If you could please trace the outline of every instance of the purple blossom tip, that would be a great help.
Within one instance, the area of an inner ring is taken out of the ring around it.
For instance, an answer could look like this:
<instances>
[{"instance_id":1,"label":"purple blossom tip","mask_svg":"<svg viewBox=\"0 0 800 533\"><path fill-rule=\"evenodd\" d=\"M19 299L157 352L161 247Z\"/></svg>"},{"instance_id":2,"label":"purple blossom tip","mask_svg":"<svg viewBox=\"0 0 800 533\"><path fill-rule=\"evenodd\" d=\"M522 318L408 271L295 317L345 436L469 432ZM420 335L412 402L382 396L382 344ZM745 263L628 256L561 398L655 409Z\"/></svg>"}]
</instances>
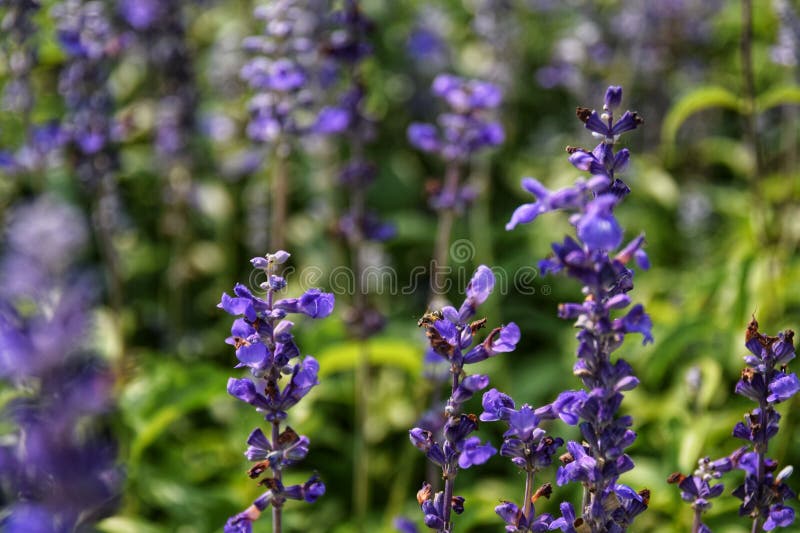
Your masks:
<instances>
[{"instance_id":1,"label":"purple blossom tip","mask_svg":"<svg viewBox=\"0 0 800 533\"><path fill-rule=\"evenodd\" d=\"M493 290L495 282L495 277L491 269L484 265L480 265L476 270L466 288L466 296L473 306L476 307L484 303Z\"/></svg>"},{"instance_id":2,"label":"purple blossom tip","mask_svg":"<svg viewBox=\"0 0 800 533\"><path fill-rule=\"evenodd\" d=\"M623 91L621 86L609 86L605 93L604 104L604 108L612 111L617 108L621 104L622 96Z\"/></svg>"}]
</instances>

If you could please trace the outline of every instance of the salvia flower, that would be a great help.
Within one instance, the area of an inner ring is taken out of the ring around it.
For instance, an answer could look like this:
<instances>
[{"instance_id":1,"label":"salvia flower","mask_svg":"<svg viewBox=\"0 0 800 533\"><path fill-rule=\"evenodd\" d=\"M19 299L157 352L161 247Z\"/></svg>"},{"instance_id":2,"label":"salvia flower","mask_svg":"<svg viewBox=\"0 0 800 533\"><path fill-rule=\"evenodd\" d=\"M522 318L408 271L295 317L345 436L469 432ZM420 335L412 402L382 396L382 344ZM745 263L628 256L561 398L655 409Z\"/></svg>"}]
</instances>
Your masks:
<instances>
[{"instance_id":1,"label":"salvia flower","mask_svg":"<svg viewBox=\"0 0 800 533\"><path fill-rule=\"evenodd\" d=\"M302 400L318 382L319 365L311 355L300 359L300 352L292 334L293 323L285 317L290 314L304 315L313 318L325 318L333 312L334 296L311 288L298 298L276 298L286 286L286 280L276 273L277 267L288 260L289 253L280 251L250 260L253 267L262 271L267 279L260 287L266 293L264 298L254 295L245 285L237 284L234 288L234 295L223 294L218 307L237 317L226 342L236 347L237 367L248 367L253 378L230 378L227 387L229 395L253 406L272 425L269 437L259 428L253 430L247 440L248 447L244 454L254 465L247 473L253 480L270 470L271 477L263 477L259 484L269 489L246 510L230 518L225 527L226 533L248 531L261 512L270 505L278 515L287 499L313 502L325 492L325 486L315 473L303 484L285 486L282 481L283 470L306 458L309 447L309 439L296 433L290 426L280 427L288 415L288 410Z\"/></svg>"},{"instance_id":2,"label":"salvia flower","mask_svg":"<svg viewBox=\"0 0 800 533\"><path fill-rule=\"evenodd\" d=\"M452 211L461 212L472 203L476 195L474 189L459 182L461 167L484 148L500 146L505 137L502 125L491 116L502 102L502 91L498 86L482 80L461 78L450 74L440 74L433 81L432 92L446 103L448 109L438 116L436 125L428 123L412 123L407 130L407 136L410 143L420 150L438 155L447 165L447 173L443 183L433 182L429 185L430 203L434 209L444 212ZM442 264L441 257L436 257L437 263Z\"/></svg>"},{"instance_id":3,"label":"salvia flower","mask_svg":"<svg viewBox=\"0 0 800 533\"><path fill-rule=\"evenodd\" d=\"M38 28L34 20L35 15L41 7L40 1L32 0L2 0L0 4L0 29L3 33L9 78L2 92L2 108L8 110L17 112L26 117L31 112L34 102L30 77L31 73L37 62L38 50L36 35Z\"/></svg>"},{"instance_id":4,"label":"salvia flower","mask_svg":"<svg viewBox=\"0 0 800 533\"><path fill-rule=\"evenodd\" d=\"M192 57L186 38L186 27L183 15L183 2L179 0L122 0L118 5L120 15L131 28L139 45L143 47L145 56L159 82L160 92L156 112L157 121L155 126L154 145L157 152L168 166L186 157L191 138L195 131L196 121L197 94Z\"/></svg>"},{"instance_id":5,"label":"salvia flower","mask_svg":"<svg viewBox=\"0 0 800 533\"><path fill-rule=\"evenodd\" d=\"M114 105L108 83L113 61L123 47L124 37L115 30L105 3L97 1L65 0L53 9L57 24L58 40L67 57L59 78L59 89L68 110L64 122L64 129L70 151L74 156L77 173L84 183L94 187L116 169L118 156L114 145L119 129L113 118Z\"/></svg>"},{"instance_id":6,"label":"salvia flower","mask_svg":"<svg viewBox=\"0 0 800 533\"><path fill-rule=\"evenodd\" d=\"M4 54L6 58L7 78L0 97L0 107L20 116L27 131L25 141L13 150L0 151L0 169L9 174L13 174L38 171L45 168L63 143L63 133L57 122L51 121L33 124L31 118L35 103L35 93L31 80L32 73L38 62L39 50L38 27L34 19L41 8L41 2L34 0L0 0L0 30L4 37Z\"/></svg>"},{"instance_id":7,"label":"salvia flower","mask_svg":"<svg viewBox=\"0 0 800 533\"><path fill-rule=\"evenodd\" d=\"M776 473L778 463L767 456L769 440L777 434L780 415L775 409L776 405L793 397L800 389L800 381L795 373L788 373L787 365L796 356L793 342L794 332L789 329L773 337L759 333L757 321L753 318L748 326L744 342L750 353L745 358L746 365L736 386L736 393L758 403L758 407L745 415L745 419L734 426L733 435L749 443L749 451L737 459L736 467L745 472L745 481L732 493L742 501L739 511L741 516L749 516L766 531L792 525L795 517L794 510L783 503L795 498L795 494L785 482L792 470L790 466Z\"/></svg>"},{"instance_id":8,"label":"salvia flower","mask_svg":"<svg viewBox=\"0 0 800 533\"><path fill-rule=\"evenodd\" d=\"M509 501L503 501L494 511L506 522L506 529L509 533L547 531L553 520L552 516L548 514L536 515L534 503L541 497L549 498L552 491L550 484L544 484L534 492L534 485L536 473L552 464L554 455L563 444L563 439L551 437L539 425L544 420L557 418L556 411L550 406L534 409L526 403L517 410L511 397L494 388L483 394L483 405L484 411L480 416L480 421L504 421L508 426L499 455L507 457L520 469L526 473L525 491L521 508Z\"/></svg>"},{"instance_id":9,"label":"salvia flower","mask_svg":"<svg viewBox=\"0 0 800 533\"><path fill-rule=\"evenodd\" d=\"M411 144L423 151L435 153L447 161L464 161L483 148L497 146L504 141L504 132L502 126L486 114L499 106L502 100L502 93L499 87L481 80L467 80L450 74L441 74L435 78L432 87L433 93L447 104L449 110L438 117L438 126L427 123L412 123L408 129L408 137Z\"/></svg>"},{"instance_id":10,"label":"salvia flower","mask_svg":"<svg viewBox=\"0 0 800 533\"><path fill-rule=\"evenodd\" d=\"M463 511L464 499L454 495L454 481L459 470L485 463L497 450L488 443L483 444L477 436L470 436L478 427L478 416L462 413L462 405L490 383L488 376L478 374L466 375L463 370L466 365L503 352L513 351L519 339L519 328L513 323L493 329L483 342L476 342L477 332L485 326L486 319L471 321L480 306L493 290L495 279L490 269L482 265L476 271L466 289L466 297L459 309L448 305L440 310L427 313L420 319L419 326L425 327L432 351L449 364L451 379L451 392L445 407L445 421L442 438L437 438L432 431L418 427L411 429L409 434L412 444L425 454L430 461L440 468L445 482L444 490L433 494L431 486L426 482L418 493L418 501L423 511L425 524L430 528L444 533L452 531L451 512L458 514ZM494 339L502 338L499 350L492 350ZM476 353L484 354L477 358Z\"/></svg>"},{"instance_id":11,"label":"salvia flower","mask_svg":"<svg viewBox=\"0 0 800 533\"><path fill-rule=\"evenodd\" d=\"M363 284L366 246L370 243L380 243L391 239L396 233L394 226L382 220L380 215L367 206L368 190L375 178L377 167L364 156L366 146L375 138L375 121L364 108L368 89L362 81L362 64L373 52L368 38L375 24L363 13L359 0L347 0L332 14L323 49L327 74L324 82L334 88L336 83L345 86L335 97L335 104L323 108L318 115L314 128L319 134L340 133L350 157L342 166L338 175L345 202L335 231L344 241L350 250L355 278L353 305L345 313L348 329L356 338L364 339L380 331L384 324L384 317L369 301Z\"/></svg>"},{"instance_id":12,"label":"salvia flower","mask_svg":"<svg viewBox=\"0 0 800 533\"><path fill-rule=\"evenodd\" d=\"M724 492L724 485L717 481L724 473L729 472L734 466L742 452L738 451L731 457L724 457L712 462L708 456L698 460L698 467L692 475L686 476L678 472L674 473L666 480L670 483L677 484L681 492L681 496L684 501L691 503L694 513L693 533L711 533L709 527L702 522L702 516L712 505L712 499L719 497Z\"/></svg>"},{"instance_id":13,"label":"salvia flower","mask_svg":"<svg viewBox=\"0 0 800 533\"><path fill-rule=\"evenodd\" d=\"M103 435L99 416L108 412L112 406L113 376L89 350L86 341L90 330L94 281L75 266L87 242L86 222L77 209L52 197L40 197L31 203L13 208L9 218L7 248L0 268L5 282L0 292L0 378L18 391L4 406L3 413L13 429L4 435L0 451L0 497L6 506L0 524L0 530L16 533L35 531L73 531L89 529L95 521L112 513L118 500L121 476L116 464L115 443Z\"/></svg>"},{"instance_id":14,"label":"salvia flower","mask_svg":"<svg viewBox=\"0 0 800 533\"><path fill-rule=\"evenodd\" d=\"M583 442L568 442L556 478L559 485L571 482L582 483L586 497L578 513L570 506L562 507L562 518L550 525L570 532L578 519L592 532L624 531L633 519L646 508L649 495L645 492L638 493L618 483L619 475L634 468L633 462L624 450L634 442L636 435L631 429L632 417L618 415L623 393L636 387L639 383L630 366L622 359L612 362L610 354L621 345L627 333L640 333L644 343L652 342L651 322L640 303L633 305L628 293L633 289L633 271L626 265L634 258L641 268L649 265L643 248L644 238L640 235L623 246L624 232L613 211L631 190L615 174L625 168L630 157L627 150L613 151L621 134L636 128L643 122L637 113L627 111L615 120L615 111L621 105L622 89L612 85L606 92L602 112L578 107L577 116L601 143L592 151L568 146L569 159L575 167L589 173L588 179L582 178L572 187L551 191L535 179L525 178L522 186L536 197L536 201L518 207L507 226L509 230L520 224L532 222L540 215L551 211L564 210L572 213L570 221L576 228L576 238L569 236L561 243L553 244L554 256L539 262L543 273L564 271L584 284L582 302L560 304L558 313L561 318L575 321L578 332L577 361L572 369L584 384L585 390L564 392L551 406L543 409L571 424L579 424Z\"/></svg>"},{"instance_id":15,"label":"salvia flower","mask_svg":"<svg viewBox=\"0 0 800 533\"><path fill-rule=\"evenodd\" d=\"M320 25L321 6L312 0L275 0L256 7L253 16L263 23L264 30L262 34L245 38L243 48L253 54L252 59L245 64L241 71L241 76L255 93L249 102L250 120L247 129L248 136L255 141L275 145L286 142L292 137L305 134L313 129L316 117L310 110L315 99L313 88L315 74L312 69L316 56Z\"/></svg>"}]
</instances>

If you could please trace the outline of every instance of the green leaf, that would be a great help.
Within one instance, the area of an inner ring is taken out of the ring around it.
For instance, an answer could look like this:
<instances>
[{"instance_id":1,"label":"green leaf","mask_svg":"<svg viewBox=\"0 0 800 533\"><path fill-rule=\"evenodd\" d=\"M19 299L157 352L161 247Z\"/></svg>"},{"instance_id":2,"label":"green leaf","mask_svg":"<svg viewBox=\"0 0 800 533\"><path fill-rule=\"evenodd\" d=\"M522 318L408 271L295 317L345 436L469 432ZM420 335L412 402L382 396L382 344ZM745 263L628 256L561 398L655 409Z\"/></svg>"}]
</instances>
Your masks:
<instances>
[{"instance_id":1,"label":"green leaf","mask_svg":"<svg viewBox=\"0 0 800 533\"><path fill-rule=\"evenodd\" d=\"M759 112L763 112L777 106L789 104L792 105L800 105L800 86L796 85L789 85L776 87L766 91L757 97L757 108Z\"/></svg>"},{"instance_id":2,"label":"green leaf","mask_svg":"<svg viewBox=\"0 0 800 533\"><path fill-rule=\"evenodd\" d=\"M351 341L334 344L319 352L317 358L320 364L320 377L324 377L338 372L351 370L362 361L362 351L368 357L370 364L380 366L392 366L402 369L415 376L421 372L423 355L423 350L420 344L403 339L385 338L375 338L365 343Z\"/></svg>"},{"instance_id":3,"label":"green leaf","mask_svg":"<svg viewBox=\"0 0 800 533\"><path fill-rule=\"evenodd\" d=\"M116 516L105 519L97 525L99 531L106 533L159 533L162 529L148 522L136 518Z\"/></svg>"},{"instance_id":4,"label":"green leaf","mask_svg":"<svg viewBox=\"0 0 800 533\"><path fill-rule=\"evenodd\" d=\"M662 127L662 141L668 144L674 143L679 129L688 118L697 113L706 110L716 108L724 108L742 112L743 105L738 97L723 87L701 87L684 95L674 104L665 117Z\"/></svg>"}]
</instances>

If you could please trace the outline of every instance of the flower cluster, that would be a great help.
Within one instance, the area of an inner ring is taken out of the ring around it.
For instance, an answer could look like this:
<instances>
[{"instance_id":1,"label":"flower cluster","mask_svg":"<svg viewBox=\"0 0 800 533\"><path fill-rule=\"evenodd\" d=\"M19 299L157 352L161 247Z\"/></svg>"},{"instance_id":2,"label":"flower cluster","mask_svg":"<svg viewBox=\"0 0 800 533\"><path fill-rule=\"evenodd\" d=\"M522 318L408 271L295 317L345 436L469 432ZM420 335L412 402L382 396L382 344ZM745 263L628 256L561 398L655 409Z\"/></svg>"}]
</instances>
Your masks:
<instances>
[{"instance_id":1,"label":"flower cluster","mask_svg":"<svg viewBox=\"0 0 800 533\"><path fill-rule=\"evenodd\" d=\"M67 108L67 114L64 120L64 129L68 145L74 157L78 176L85 184L95 187L118 167L118 156L114 143L119 132L114 121L114 103L107 83L109 78L113 59L121 51L125 39L114 29L105 3L96 1L65 0L54 8L59 42L68 58L60 73L59 90Z\"/></svg>"},{"instance_id":2,"label":"flower cluster","mask_svg":"<svg viewBox=\"0 0 800 533\"><path fill-rule=\"evenodd\" d=\"M251 259L252 266L263 271L267 280L260 285L266 292L265 299L257 297L244 285L236 284L233 297L223 293L219 307L230 314L238 317L233 323L230 337L225 341L236 348L237 368L248 367L254 379L230 379L227 388L229 394L255 407L271 425L271 434L268 438L260 429L255 429L248 438L246 457L255 464L248 472L254 480L270 469L273 477L264 477L259 483L269 489L246 510L230 518L225 527L225 533L249 532L252 523L266 507L273 506L273 531L280 532L280 512L287 499L302 500L313 502L325 492L325 485L313 474L304 484L285 486L282 481L283 469L305 459L310 441L304 436L300 436L289 426L281 427L289 409L300 401L317 384L318 362L310 355L299 361L300 352L292 334L294 323L286 319L287 314L299 314L314 318L324 318L332 313L334 305L334 296L312 288L298 298L275 299L276 295L286 287L286 280L275 273L277 267L288 261L289 255L285 250Z\"/></svg>"},{"instance_id":3,"label":"flower cluster","mask_svg":"<svg viewBox=\"0 0 800 533\"><path fill-rule=\"evenodd\" d=\"M549 498L552 491L551 485L546 483L534 491L535 473L552 464L554 455L564 443L563 439L547 435L546 431L539 427L541 421L555 419L559 415L551 404L535 410L529 405L525 403L517 410L511 397L494 389L483 394L483 404L484 412L479 416L482 421L505 421L509 429L503 435L504 441L499 454L510 459L515 465L526 473L525 491L521 508L512 502L504 501L495 508L495 512L506 522L506 532L513 533L547 531L554 520L552 515L545 513L537 516L533 504L541 497Z\"/></svg>"},{"instance_id":4,"label":"flower cluster","mask_svg":"<svg viewBox=\"0 0 800 533\"><path fill-rule=\"evenodd\" d=\"M38 28L35 22L35 17L41 7L39 2L31 0L0 0L0 29L6 38L4 48L9 77L3 89L2 100L2 108L20 116L27 131L25 142L13 151L0 151L0 168L10 174L38 170L46 167L51 157L63 143L63 135L57 123L51 122L32 124L31 117L35 102L31 79L32 73L38 62L38 42L36 35Z\"/></svg>"},{"instance_id":5,"label":"flower cluster","mask_svg":"<svg viewBox=\"0 0 800 533\"><path fill-rule=\"evenodd\" d=\"M712 462L707 458L699 460L700 466L693 476L684 476L676 472L667 480L672 483L678 483L683 499L692 503L695 514L693 533L710 533L710 529L701 520L701 514L711 506L709 499L720 495L724 489L722 484L711 486L710 481L733 469L745 471L744 483L733 491L733 495L742 500L739 510L740 515L753 519L753 532L760 528L766 531L793 525L796 512L784 502L795 498L795 494L784 481L791 475L793 468L789 465L776 474L778 463L766 456L769 440L778 433L780 416L774 406L791 398L800 390L800 380L795 373L788 373L787 364L796 357L793 343L794 331L787 330L773 337L759 333L757 321L753 318L749 324L745 336L745 345L750 352L744 359L747 365L736 385L735 392L757 403L757 407L745 415L744 422L737 423L733 430L733 436L746 441L747 445L736 450L728 457Z\"/></svg>"},{"instance_id":6,"label":"flower cluster","mask_svg":"<svg viewBox=\"0 0 800 533\"><path fill-rule=\"evenodd\" d=\"M698 467L692 475L686 476L677 471L666 480L670 483L678 485L683 500L691 503L692 508L695 512L692 533L710 533L708 526L702 522L702 514L711 507L713 498L719 497L724 492L724 485L720 483L711 484L721 478L723 474L730 471L737 462L741 452L737 452L734 457L724 457L712 462L708 456L698 460Z\"/></svg>"},{"instance_id":7,"label":"flower cluster","mask_svg":"<svg viewBox=\"0 0 800 533\"><path fill-rule=\"evenodd\" d=\"M737 467L746 473L744 483L732 493L742 501L739 511L741 515L753 518L755 524L763 521L763 530L771 530L777 527L787 527L793 523L795 517L793 509L783 504L787 500L794 499L795 494L783 481L791 472L791 466L776 474L777 462L766 457L769 440L777 434L780 415L775 409L776 405L793 397L800 389L800 381L795 373L787 373L787 363L796 357L793 342L794 331L788 330L775 336L768 336L758 332L758 323L754 318L748 326L744 343L751 353L744 358L747 366L742 372L741 378L736 385L736 393L758 403L758 407L746 415L744 422L736 423L732 435L747 442L753 448L738 459Z\"/></svg>"},{"instance_id":8,"label":"flower cluster","mask_svg":"<svg viewBox=\"0 0 800 533\"><path fill-rule=\"evenodd\" d=\"M0 271L5 281L0 293L0 378L17 388L17 395L3 407L4 420L13 423L13 431L4 435L0 447L0 498L8 507L0 524L0 529L12 533L39 531L74 531L89 528L92 523L113 512L120 489L121 475L115 464L116 452L114 442L103 434L99 417L112 408L113 376L87 348L86 341L91 322L94 280L78 270L75 263L88 242L86 222L79 211L55 198L44 196L12 210L9 217L7 251L0 264Z\"/></svg>"},{"instance_id":9,"label":"flower cluster","mask_svg":"<svg viewBox=\"0 0 800 533\"><path fill-rule=\"evenodd\" d=\"M479 80L467 80L448 74L441 74L435 78L432 87L433 94L444 100L449 108L448 112L442 113L437 120L439 127L426 123L412 123L407 130L410 143L421 150L437 154L446 161L464 161L484 147L498 146L504 139L504 132L501 125L486 116L486 111L498 108L502 99L501 89L493 84Z\"/></svg>"},{"instance_id":10,"label":"flower cluster","mask_svg":"<svg viewBox=\"0 0 800 533\"><path fill-rule=\"evenodd\" d=\"M464 508L464 497L454 496L454 481L459 470L484 463L497 451L488 443L482 445L478 436L470 436L478 427L478 416L461 412L462 405L477 392L487 387L489 383L489 376L477 374L467 376L464 371L465 365L479 362L502 353L513 351L521 336L517 324L511 323L493 329L482 342L475 343L476 332L485 326L486 318L470 322L475 315L477 308L487 299L494 287L495 278L490 269L482 265L476 271L466 288L466 297L459 309L449 306L425 315L420 319L419 325L425 328L432 350L449 363L451 378L451 393L445 408L446 421L442 441L437 441L431 431L418 427L412 429L409 433L412 444L425 453L430 461L440 467L445 484L444 491L433 494L429 483L424 483L417 496L423 512L426 526L444 533L452 531L451 511L460 514Z\"/></svg>"},{"instance_id":11,"label":"flower cluster","mask_svg":"<svg viewBox=\"0 0 800 533\"><path fill-rule=\"evenodd\" d=\"M645 343L652 341L650 319L640 304L634 305L622 316L613 317L611 313L627 308L632 302L627 293L633 288L633 271L626 266L633 257L641 268L648 268L648 258L643 250L644 238L639 235L614 254L623 242L623 231L612 211L631 189L614 174L625 168L630 154L626 148L614 153L614 147L622 133L635 128L643 122L636 113L626 111L615 121L614 112L622 101L622 88L614 86L607 89L602 112L578 107L577 116L601 143L591 151L568 146L569 161L578 169L589 172L589 180L581 179L572 187L551 191L532 178L523 179L523 187L536 196L536 201L518 207L507 226L510 230L518 224L531 222L543 213L561 209L575 211L569 221L576 227L577 240L569 236L561 243L553 244L554 256L539 262L543 273L563 271L583 284L584 302L560 304L559 317L576 321L578 345L574 374L582 380L585 390L563 392L552 406L567 423L579 424L583 442L569 442L557 475L558 485L576 481L584 486L585 497L579 514L567 503L562 504L562 518L553 522L564 531L574 531L576 519L593 531L624 531L635 517L647 507L648 492L637 493L617 482L620 475L633 468L633 460L623 451L634 442L636 435L631 429L632 417L617 415L624 393L639 384L629 364L622 359L612 362L611 355L622 343L626 334L635 332L643 335Z\"/></svg>"},{"instance_id":12,"label":"flower cluster","mask_svg":"<svg viewBox=\"0 0 800 533\"><path fill-rule=\"evenodd\" d=\"M504 131L501 125L487 116L487 112L496 108L501 104L502 94L500 88L488 82L477 80L467 80L448 74L441 74L434 79L432 88L435 95L443 99L449 107L449 111L438 116L438 127L428 123L411 123L407 132L410 143L420 150L436 154L448 163L448 172L443 185L433 184L431 188L431 204L434 209L462 211L474 201L475 191L467 186L459 186L459 175L457 166L466 163L472 156L483 148L497 146L504 142Z\"/></svg>"},{"instance_id":13,"label":"flower cluster","mask_svg":"<svg viewBox=\"0 0 800 533\"><path fill-rule=\"evenodd\" d=\"M126 22L135 32L155 73L160 79L161 93L156 112L157 120L155 135L155 149L168 163L184 156L195 129L197 93L191 55L186 40L186 31L182 9L184 3L180 0L123 0L119 5L119 11Z\"/></svg>"},{"instance_id":14,"label":"flower cluster","mask_svg":"<svg viewBox=\"0 0 800 533\"><path fill-rule=\"evenodd\" d=\"M361 79L361 64L373 52L367 38L373 27L373 22L364 15L357 0L344 1L341 11L333 12L331 29L324 46L329 70L337 72L346 85L336 105L323 108L319 114L317 128L319 132L334 133L342 131L350 158L339 171L339 179L348 205L338 220L337 232L349 246L357 281L360 285L364 264L364 245L369 242L381 242L391 239L395 234L394 226L381 220L380 215L366 206L367 190L375 178L377 167L364 156L365 146L375 137L375 122L364 109L366 88ZM383 315L366 302L363 287L357 286L353 307L347 311L346 318L356 337L365 338L379 331L384 323Z\"/></svg>"},{"instance_id":15,"label":"flower cluster","mask_svg":"<svg viewBox=\"0 0 800 533\"><path fill-rule=\"evenodd\" d=\"M253 58L241 69L241 76L255 93L249 102L250 120L247 129L248 136L255 141L278 146L283 152L290 148L281 146L292 136L302 135L315 128L316 118L312 110L315 97L311 84L313 73L310 68L317 52L322 10L322 6L312 0L274 0L254 9L254 17L264 23L264 34L248 37L243 44L245 50L254 54Z\"/></svg>"},{"instance_id":16,"label":"flower cluster","mask_svg":"<svg viewBox=\"0 0 800 533\"><path fill-rule=\"evenodd\" d=\"M30 77L37 60L37 49L35 37L38 28L34 21L34 17L41 7L39 2L31 0L0 0L0 29L3 33L7 43L4 51L7 55L6 61L9 71L10 78L3 89L2 100L2 108L17 112L23 115L28 115L33 107L33 94Z\"/></svg>"}]
</instances>

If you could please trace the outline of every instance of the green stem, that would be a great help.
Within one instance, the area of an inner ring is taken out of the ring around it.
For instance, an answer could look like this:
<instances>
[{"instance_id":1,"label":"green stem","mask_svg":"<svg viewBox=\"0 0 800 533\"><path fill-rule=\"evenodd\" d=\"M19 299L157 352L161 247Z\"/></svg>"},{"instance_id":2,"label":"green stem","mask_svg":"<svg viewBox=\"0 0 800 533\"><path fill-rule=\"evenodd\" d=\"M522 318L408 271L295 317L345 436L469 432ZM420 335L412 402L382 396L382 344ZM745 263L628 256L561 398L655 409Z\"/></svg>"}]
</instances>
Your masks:
<instances>
[{"instance_id":1,"label":"green stem","mask_svg":"<svg viewBox=\"0 0 800 533\"><path fill-rule=\"evenodd\" d=\"M272 511L272 520L273 524L272 533L281 533L282 529L282 503L281 506L273 506ZM272 440L273 448L277 448L277 444L279 439L280 433L279 421L272 421ZM280 469L276 468L273 471L275 480L280 481L282 476Z\"/></svg>"},{"instance_id":2,"label":"green stem","mask_svg":"<svg viewBox=\"0 0 800 533\"><path fill-rule=\"evenodd\" d=\"M525 493L523 503L523 515L530 524L530 516L532 505L532 500L534 477L534 471L530 468L526 473Z\"/></svg>"},{"instance_id":3,"label":"green stem","mask_svg":"<svg viewBox=\"0 0 800 533\"><path fill-rule=\"evenodd\" d=\"M285 229L287 217L288 191L288 172L290 148L287 143L280 141L277 146L274 155L273 166L274 164L271 188L271 228L270 235L271 251L274 252L285 248Z\"/></svg>"},{"instance_id":4,"label":"green stem","mask_svg":"<svg viewBox=\"0 0 800 533\"><path fill-rule=\"evenodd\" d=\"M446 298L446 294L439 294L445 291L446 270L448 265L450 241L456 214L454 208L445 208L440 211L434 250L434 260L432 276L431 301ZM445 198L455 198L458 191L460 173L457 163L452 162L447 166L444 184L441 195Z\"/></svg>"}]
</instances>

